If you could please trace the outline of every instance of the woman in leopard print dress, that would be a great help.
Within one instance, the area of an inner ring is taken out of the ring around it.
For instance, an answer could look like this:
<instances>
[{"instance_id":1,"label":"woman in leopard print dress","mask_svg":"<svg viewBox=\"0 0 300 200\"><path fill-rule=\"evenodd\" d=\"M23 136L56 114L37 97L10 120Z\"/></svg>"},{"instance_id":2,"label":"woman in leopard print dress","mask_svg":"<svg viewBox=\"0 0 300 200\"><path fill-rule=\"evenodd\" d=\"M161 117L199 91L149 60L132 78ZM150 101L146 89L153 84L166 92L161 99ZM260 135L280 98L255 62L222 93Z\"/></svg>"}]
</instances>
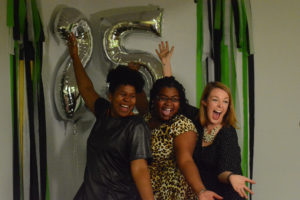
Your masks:
<instances>
[{"instance_id":1,"label":"woman in leopard print dress","mask_svg":"<svg viewBox=\"0 0 300 200\"><path fill-rule=\"evenodd\" d=\"M145 120L148 124L151 130L151 134L152 162L149 166L152 185L155 199L158 200L182 200L186 199L191 200L195 199L208 200L219 199L221 197L211 191L207 191L202 183L201 179L196 166L193 160L192 156L197 139L196 129L191 120L180 114L181 110L187 103L183 86L173 77L164 77L164 78L157 80L150 92L150 112L145 115Z\"/></svg>"}]
</instances>

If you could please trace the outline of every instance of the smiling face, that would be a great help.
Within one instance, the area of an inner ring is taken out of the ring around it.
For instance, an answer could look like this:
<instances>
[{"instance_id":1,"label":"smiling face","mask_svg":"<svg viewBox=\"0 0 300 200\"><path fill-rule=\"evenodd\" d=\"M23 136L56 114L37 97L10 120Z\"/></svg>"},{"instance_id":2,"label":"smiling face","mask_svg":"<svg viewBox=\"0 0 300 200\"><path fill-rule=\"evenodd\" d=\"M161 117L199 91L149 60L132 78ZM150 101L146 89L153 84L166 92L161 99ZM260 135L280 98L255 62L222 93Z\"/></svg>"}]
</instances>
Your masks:
<instances>
[{"instance_id":1,"label":"smiling face","mask_svg":"<svg viewBox=\"0 0 300 200\"><path fill-rule=\"evenodd\" d=\"M111 116L114 117L126 117L130 115L132 115L132 111L135 105L136 101L136 91L134 87L130 85L120 85L115 91L113 94L109 94L109 98L111 102Z\"/></svg>"},{"instance_id":2,"label":"smiling face","mask_svg":"<svg viewBox=\"0 0 300 200\"><path fill-rule=\"evenodd\" d=\"M206 109L206 112L208 120L208 126L212 126L214 127L218 125L222 125L223 119L225 115L228 110L228 108L230 101L229 95L223 90L219 88L213 88L208 96L206 101L202 101L202 103Z\"/></svg>"},{"instance_id":3,"label":"smiling face","mask_svg":"<svg viewBox=\"0 0 300 200\"><path fill-rule=\"evenodd\" d=\"M180 98L179 93L177 89L173 87L163 87L158 94L155 100L156 116L161 120L166 121L170 119L175 115L176 115L179 109L180 105Z\"/></svg>"}]
</instances>

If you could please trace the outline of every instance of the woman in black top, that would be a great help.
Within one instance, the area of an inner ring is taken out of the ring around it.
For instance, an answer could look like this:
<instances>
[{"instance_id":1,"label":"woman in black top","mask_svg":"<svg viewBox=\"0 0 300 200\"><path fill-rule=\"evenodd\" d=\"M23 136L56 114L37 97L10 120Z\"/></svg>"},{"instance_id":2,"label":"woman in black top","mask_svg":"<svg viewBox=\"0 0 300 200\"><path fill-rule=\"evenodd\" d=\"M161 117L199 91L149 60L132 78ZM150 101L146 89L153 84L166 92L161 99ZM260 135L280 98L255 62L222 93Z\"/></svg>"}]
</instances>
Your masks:
<instances>
[{"instance_id":1,"label":"woman in black top","mask_svg":"<svg viewBox=\"0 0 300 200\"><path fill-rule=\"evenodd\" d=\"M223 84L218 82L211 83L208 83L202 95L200 103L200 110L191 106L186 106L184 113L188 118L192 119L197 129L199 135L194 153L194 160L198 167L202 181L207 189L214 191L220 195L226 200L235 200L247 198L246 192L254 193L246 185L246 181L252 184L256 183L254 181L243 176L242 177L240 149L235 128L237 123L231 93L229 88ZM169 48L167 44L161 43L156 51L163 64L164 68L165 76L172 76L170 60L174 47L169 52Z\"/></svg>"},{"instance_id":2,"label":"woman in black top","mask_svg":"<svg viewBox=\"0 0 300 200\"><path fill-rule=\"evenodd\" d=\"M237 122L234 110L231 93L229 88L220 82L212 82L207 84L203 92L201 100L197 123L199 136L197 147L194 153L194 158L199 170L201 177L207 188L211 189L221 195L226 200L238 200L248 198L246 192L254 193L244 184L247 182L254 184L255 182L243 176L242 175L240 149L236 132Z\"/></svg>"},{"instance_id":3,"label":"woman in black top","mask_svg":"<svg viewBox=\"0 0 300 200\"><path fill-rule=\"evenodd\" d=\"M109 101L102 98L96 93L92 83L85 71L78 56L77 41L72 33L69 38L69 50L72 60L79 91L84 100L86 105L95 115L97 119L89 137L87 143L87 158L84 181L74 199L79 200L94 200L99 199L104 200L153 199L153 195L150 180L147 161L151 156L150 151L150 132L142 118L133 115L132 111L135 105L136 99L136 93L142 90L144 83L142 76L137 71L129 69L125 66L119 66L115 69L110 71L107 77L107 81L109 84Z\"/></svg>"}]
</instances>

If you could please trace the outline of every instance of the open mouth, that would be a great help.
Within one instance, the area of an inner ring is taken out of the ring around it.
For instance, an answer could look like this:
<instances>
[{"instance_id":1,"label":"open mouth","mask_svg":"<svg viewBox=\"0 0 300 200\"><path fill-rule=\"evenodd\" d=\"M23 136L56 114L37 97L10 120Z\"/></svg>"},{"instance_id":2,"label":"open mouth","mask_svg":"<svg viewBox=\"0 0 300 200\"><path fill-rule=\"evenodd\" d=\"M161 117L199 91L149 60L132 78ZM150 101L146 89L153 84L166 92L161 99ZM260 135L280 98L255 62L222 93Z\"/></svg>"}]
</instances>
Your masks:
<instances>
[{"instance_id":1,"label":"open mouth","mask_svg":"<svg viewBox=\"0 0 300 200\"><path fill-rule=\"evenodd\" d=\"M220 111L214 110L213 113L213 118L214 120L218 120L222 112Z\"/></svg>"},{"instance_id":2,"label":"open mouth","mask_svg":"<svg viewBox=\"0 0 300 200\"><path fill-rule=\"evenodd\" d=\"M172 111L172 109L168 108L163 108L162 110L162 114L167 117L171 115Z\"/></svg>"},{"instance_id":3,"label":"open mouth","mask_svg":"<svg viewBox=\"0 0 300 200\"><path fill-rule=\"evenodd\" d=\"M129 110L129 106L127 105L121 104L123 105L120 105L122 111L127 112Z\"/></svg>"}]
</instances>

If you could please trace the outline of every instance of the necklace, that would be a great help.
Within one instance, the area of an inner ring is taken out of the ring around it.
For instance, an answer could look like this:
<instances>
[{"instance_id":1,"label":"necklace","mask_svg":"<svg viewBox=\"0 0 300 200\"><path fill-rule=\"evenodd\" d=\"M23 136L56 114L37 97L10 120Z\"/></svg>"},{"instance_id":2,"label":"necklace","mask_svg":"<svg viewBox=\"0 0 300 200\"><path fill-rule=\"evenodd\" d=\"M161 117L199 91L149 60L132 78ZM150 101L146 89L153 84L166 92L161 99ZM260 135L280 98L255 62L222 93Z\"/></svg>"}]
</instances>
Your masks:
<instances>
[{"instance_id":1,"label":"necklace","mask_svg":"<svg viewBox=\"0 0 300 200\"><path fill-rule=\"evenodd\" d=\"M206 127L204 129L203 141L206 143L210 143L214 140L215 136L219 129L219 126L217 126L213 128L210 133L208 131Z\"/></svg>"}]
</instances>

